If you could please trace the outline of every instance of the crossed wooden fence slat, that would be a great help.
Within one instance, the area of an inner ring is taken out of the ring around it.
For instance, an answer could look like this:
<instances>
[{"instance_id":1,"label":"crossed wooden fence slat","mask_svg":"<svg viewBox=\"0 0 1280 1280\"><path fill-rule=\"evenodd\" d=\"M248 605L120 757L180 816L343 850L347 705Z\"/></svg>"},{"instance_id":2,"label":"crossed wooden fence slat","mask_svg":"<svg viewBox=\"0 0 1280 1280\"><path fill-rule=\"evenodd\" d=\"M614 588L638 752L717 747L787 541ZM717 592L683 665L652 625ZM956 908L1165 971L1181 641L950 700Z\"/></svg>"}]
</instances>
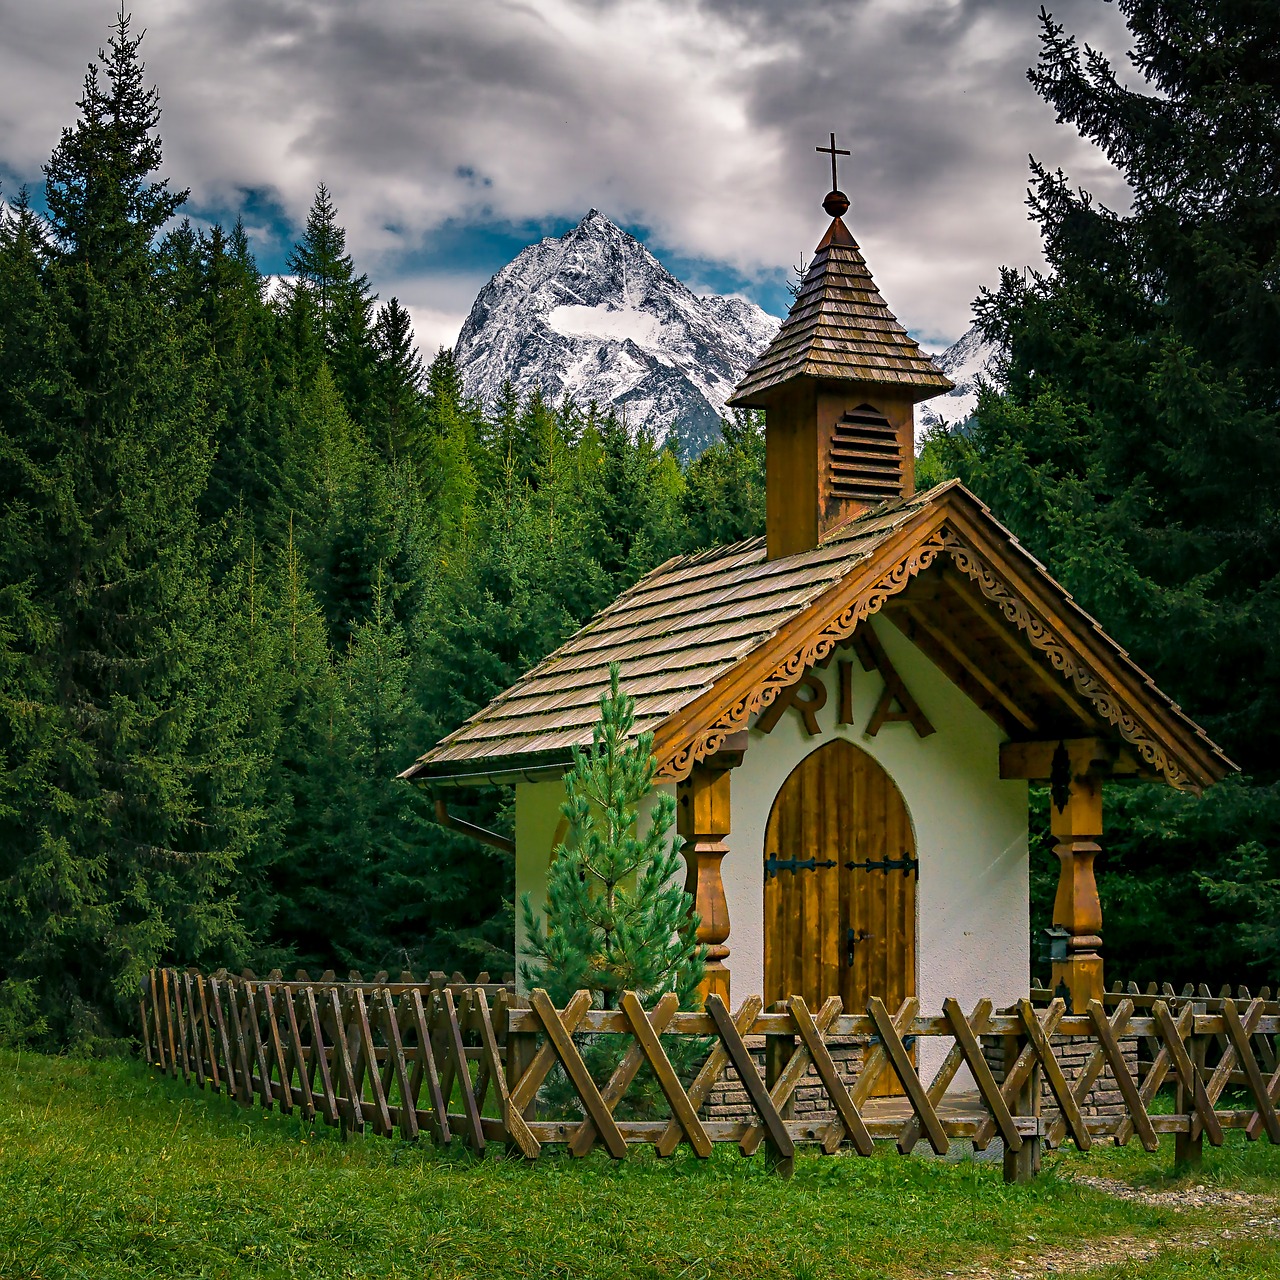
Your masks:
<instances>
[{"instance_id":1,"label":"crossed wooden fence slat","mask_svg":"<svg viewBox=\"0 0 1280 1280\"><path fill-rule=\"evenodd\" d=\"M274 974L267 979L166 969L147 975L140 1004L144 1050L150 1063L200 1087L224 1090L240 1102L341 1126L345 1130L370 1128L375 1134L413 1139L425 1132L441 1146L460 1136L477 1151L495 1136L505 1137L506 1080L494 1020L501 1022L510 993L508 986L435 976L428 982L336 982L331 975L314 982L302 975L291 983Z\"/></svg>"},{"instance_id":2,"label":"crossed wooden fence slat","mask_svg":"<svg viewBox=\"0 0 1280 1280\"><path fill-rule=\"evenodd\" d=\"M892 1012L876 997L863 1012L846 1012L835 996L813 1011L797 996L766 1012L754 996L733 1013L713 994L702 1012L679 1012L671 995L647 1011L634 993L625 993L618 1009L596 1009L585 990L557 1009L543 990L519 998L510 985L435 974L427 981L296 976L295 980L162 969L143 981L139 1008L143 1048L149 1063L197 1087L226 1092L240 1102L356 1130L484 1150L494 1141L533 1160L549 1142L584 1156L599 1143L617 1160L644 1143L667 1157L683 1144L705 1159L717 1143L735 1143L747 1157L763 1148L781 1173L790 1170L798 1144L870 1155L882 1141L909 1155L922 1140L940 1155L959 1137L982 1149L997 1137L1004 1142L1007 1177L1034 1173L1041 1144L1071 1141L1082 1151L1104 1136L1122 1145L1136 1134L1145 1150L1156 1151L1162 1134L1178 1134L1180 1155L1193 1153L1202 1135L1220 1145L1228 1127L1280 1142L1279 1004L1268 998L1192 991L1114 992L1077 1014L1052 997L1040 1008L1029 998L999 1012L984 998L968 1014L951 998L940 1016L922 1016L914 996ZM620 1118L619 1109L640 1072L655 1078L669 1114L653 1118ZM605 1081L597 1082L588 1065L591 1039L608 1034L628 1040ZM714 1118L705 1111L718 1085L736 1076L746 1101L738 1118ZM558 1067L577 1101L570 1115L549 1115L544 1086ZM680 1037L697 1038L702 1061L687 1082L678 1073L669 1047ZM826 1115L796 1117L793 1107L801 1084L818 1087L830 1105ZM849 1081L830 1050L833 1040L862 1042L860 1069ZM918 1045L950 1041L926 1085ZM1122 1105L1101 1110L1091 1094L1110 1078ZM1085 1042L1090 1050L1068 1073L1058 1055L1062 1047ZM1157 1114L1151 1107L1166 1082L1175 1086L1173 1113ZM983 1044L1003 1044L1002 1079L993 1069ZM876 1096L885 1080L901 1091L891 1103ZM1229 1088L1246 1098L1244 1107L1222 1106ZM1141 1041L1151 1049L1145 1070L1133 1049Z\"/></svg>"}]
</instances>

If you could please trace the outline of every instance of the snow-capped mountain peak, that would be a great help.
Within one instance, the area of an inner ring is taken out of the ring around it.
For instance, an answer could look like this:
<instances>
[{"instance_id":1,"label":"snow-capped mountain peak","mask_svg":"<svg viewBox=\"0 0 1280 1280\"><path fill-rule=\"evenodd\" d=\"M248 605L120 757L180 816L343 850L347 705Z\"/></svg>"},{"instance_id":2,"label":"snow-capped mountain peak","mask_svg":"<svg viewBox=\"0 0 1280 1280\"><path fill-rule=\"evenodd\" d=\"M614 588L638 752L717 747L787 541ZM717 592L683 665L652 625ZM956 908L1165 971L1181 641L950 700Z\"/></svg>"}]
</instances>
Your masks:
<instances>
[{"instance_id":1,"label":"snow-capped mountain peak","mask_svg":"<svg viewBox=\"0 0 1280 1280\"><path fill-rule=\"evenodd\" d=\"M662 439L676 428L681 452L695 454L715 437L725 401L743 372L776 331L779 321L741 297L698 296L671 275L641 243L594 208L564 236L546 238L522 251L481 290L461 331L455 351L467 392L491 405L507 378L522 396L537 386L554 402L568 396L583 407L592 400L621 410L632 430L649 429Z\"/></svg>"},{"instance_id":2,"label":"snow-capped mountain peak","mask_svg":"<svg viewBox=\"0 0 1280 1280\"><path fill-rule=\"evenodd\" d=\"M935 362L952 381L955 387L951 392L933 398L917 407L917 431L938 427L944 422L950 426L962 426L972 417L977 405L979 378L999 386L998 361L1001 351L1000 347L983 339L975 325L936 358Z\"/></svg>"}]
</instances>

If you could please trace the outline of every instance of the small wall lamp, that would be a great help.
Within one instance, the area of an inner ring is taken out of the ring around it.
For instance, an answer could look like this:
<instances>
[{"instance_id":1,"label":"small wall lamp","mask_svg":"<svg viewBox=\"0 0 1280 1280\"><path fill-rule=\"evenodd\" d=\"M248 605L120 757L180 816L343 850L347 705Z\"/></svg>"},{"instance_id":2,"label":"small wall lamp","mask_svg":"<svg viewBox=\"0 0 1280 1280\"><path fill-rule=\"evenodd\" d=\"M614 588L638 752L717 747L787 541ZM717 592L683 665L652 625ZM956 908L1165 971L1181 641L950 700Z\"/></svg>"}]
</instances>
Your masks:
<instances>
[{"instance_id":1,"label":"small wall lamp","mask_svg":"<svg viewBox=\"0 0 1280 1280\"><path fill-rule=\"evenodd\" d=\"M1041 951L1041 960L1056 963L1066 962L1069 958L1068 948L1071 932L1068 928L1058 925L1051 925L1043 930L1044 939Z\"/></svg>"}]
</instances>

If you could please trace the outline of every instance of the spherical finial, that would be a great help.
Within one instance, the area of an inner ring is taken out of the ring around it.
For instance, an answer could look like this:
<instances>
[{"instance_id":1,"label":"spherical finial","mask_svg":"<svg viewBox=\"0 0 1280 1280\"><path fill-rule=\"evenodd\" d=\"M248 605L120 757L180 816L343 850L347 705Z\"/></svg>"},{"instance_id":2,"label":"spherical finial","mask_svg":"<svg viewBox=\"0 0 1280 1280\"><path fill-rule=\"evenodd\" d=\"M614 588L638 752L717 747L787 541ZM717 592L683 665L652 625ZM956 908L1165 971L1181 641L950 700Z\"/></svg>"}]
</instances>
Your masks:
<instances>
[{"instance_id":1,"label":"spherical finial","mask_svg":"<svg viewBox=\"0 0 1280 1280\"><path fill-rule=\"evenodd\" d=\"M847 197L843 192L836 190L831 190L824 199L822 208L833 218L842 217L850 207L850 203Z\"/></svg>"}]
</instances>

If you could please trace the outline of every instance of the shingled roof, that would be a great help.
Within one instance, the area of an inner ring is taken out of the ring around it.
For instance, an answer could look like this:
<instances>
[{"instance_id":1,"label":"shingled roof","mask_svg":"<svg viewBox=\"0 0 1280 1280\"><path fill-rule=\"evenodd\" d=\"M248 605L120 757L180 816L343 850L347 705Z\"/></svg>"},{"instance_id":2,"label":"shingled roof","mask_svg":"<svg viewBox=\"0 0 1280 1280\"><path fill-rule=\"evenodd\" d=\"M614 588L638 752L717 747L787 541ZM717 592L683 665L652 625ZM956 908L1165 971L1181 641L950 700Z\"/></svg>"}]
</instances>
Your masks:
<instances>
[{"instance_id":1,"label":"shingled roof","mask_svg":"<svg viewBox=\"0 0 1280 1280\"><path fill-rule=\"evenodd\" d=\"M456 770L476 762L567 755L573 746L589 744L611 663L620 663L622 686L636 701L636 733L651 729L714 686L716 679L772 635L862 560L890 533L907 519L915 504L904 504L878 517L859 522L844 536L802 555L766 561L763 537L667 561L645 577L504 693L425 754L405 776Z\"/></svg>"},{"instance_id":2,"label":"shingled roof","mask_svg":"<svg viewBox=\"0 0 1280 1280\"><path fill-rule=\"evenodd\" d=\"M791 310L770 345L749 369L727 403L733 407L766 407L768 392L799 377L888 384L903 388L917 401L951 390L954 385L918 347L889 309L877 289L858 246L842 219L836 216L816 251Z\"/></svg>"},{"instance_id":3,"label":"shingled roof","mask_svg":"<svg viewBox=\"0 0 1280 1280\"><path fill-rule=\"evenodd\" d=\"M694 758L706 755L815 661L819 661L935 561L949 560L983 586L991 627L1021 632L1028 658L1044 665L1044 678L1062 682L1066 701L1079 707L1083 731L1110 734L1129 743L1150 769L1176 785L1198 790L1233 767L1223 754L1156 687L963 487L955 480L921 495L878 508L847 523L809 552L767 560L763 537L667 561L642 579L538 665L420 758L400 776L439 785L511 780L528 771L565 764L573 747L589 744L611 663L619 662L623 688L636 699L636 733L653 729L661 776L683 776ZM993 578L988 565L997 564L1003 577Z\"/></svg>"}]
</instances>

